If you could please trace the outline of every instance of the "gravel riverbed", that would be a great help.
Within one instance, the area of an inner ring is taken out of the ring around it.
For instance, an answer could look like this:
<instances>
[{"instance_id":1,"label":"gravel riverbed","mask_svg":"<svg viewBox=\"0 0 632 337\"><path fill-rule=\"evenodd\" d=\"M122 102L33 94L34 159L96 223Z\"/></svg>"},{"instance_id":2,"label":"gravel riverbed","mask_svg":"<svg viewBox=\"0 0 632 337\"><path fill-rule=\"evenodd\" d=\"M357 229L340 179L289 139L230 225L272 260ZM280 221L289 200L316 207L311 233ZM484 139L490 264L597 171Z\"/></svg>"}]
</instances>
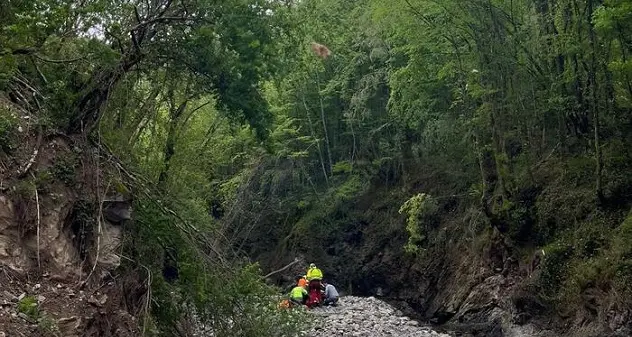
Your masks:
<instances>
[{"instance_id":1,"label":"gravel riverbed","mask_svg":"<svg viewBox=\"0 0 632 337\"><path fill-rule=\"evenodd\" d=\"M436 332L429 327L421 325L416 321L407 317L400 311L389 304L373 297L363 297L345 296L340 299L337 307L322 307L311 310L312 314L316 316L316 324L309 331L305 331L307 337L340 336L370 336L380 337L384 336L419 337L450 337L449 335Z\"/></svg>"}]
</instances>

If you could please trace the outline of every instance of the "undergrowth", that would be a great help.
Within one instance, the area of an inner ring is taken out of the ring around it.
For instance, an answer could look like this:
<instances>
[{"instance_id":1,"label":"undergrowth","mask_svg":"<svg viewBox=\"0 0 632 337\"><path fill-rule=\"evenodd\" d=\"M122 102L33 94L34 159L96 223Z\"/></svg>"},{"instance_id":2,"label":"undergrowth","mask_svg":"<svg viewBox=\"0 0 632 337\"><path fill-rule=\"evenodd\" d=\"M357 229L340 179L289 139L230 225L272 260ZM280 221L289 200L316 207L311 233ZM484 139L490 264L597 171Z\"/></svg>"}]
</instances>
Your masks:
<instances>
[{"instance_id":1,"label":"undergrowth","mask_svg":"<svg viewBox=\"0 0 632 337\"><path fill-rule=\"evenodd\" d=\"M232 260L227 266L221 260L226 257L216 255L207 247L173 227L180 220L162 213L149 199L136 200L135 209L134 235L125 244L126 255L132 257L133 262L127 263L127 268L136 268L136 264L148 269L153 274L151 285L151 322L147 323L147 328L157 336L172 336L180 319L191 313L189 308L193 306L201 322L210 323L216 336L293 336L305 322L298 312L277 309L279 289L265 284L261 278L262 273L258 265L249 263L245 260ZM212 232L211 224L198 224L199 227ZM192 214L186 214L191 219L200 218ZM194 212L196 208L191 208L188 212ZM173 268L178 272L173 275Z\"/></svg>"},{"instance_id":2,"label":"undergrowth","mask_svg":"<svg viewBox=\"0 0 632 337\"><path fill-rule=\"evenodd\" d=\"M429 230L431 220L437 211L437 203L431 196L424 193L419 193L409 199L400 207L399 212L401 214L406 214L407 218L406 225L406 230L408 234L408 240L404 248L407 253L414 254L419 252Z\"/></svg>"},{"instance_id":3,"label":"undergrowth","mask_svg":"<svg viewBox=\"0 0 632 337\"><path fill-rule=\"evenodd\" d=\"M0 150L8 154L12 152L17 146L16 141L16 134L18 130L17 116L15 115L9 110L1 105L0 106Z\"/></svg>"},{"instance_id":4,"label":"undergrowth","mask_svg":"<svg viewBox=\"0 0 632 337\"><path fill-rule=\"evenodd\" d=\"M544 234L543 241L548 242L543 248L545 255L536 281L539 291L538 296L555 308L566 313L581 311L591 308L590 315L597 315L599 311L603 314L614 305L627 306L632 295L632 232L632 216L625 214L624 207L605 209L598 207L591 189L583 186L589 178L573 172L583 169L585 162L577 160L569 162L570 168L563 184L549 186L548 192L540 196L537 205L539 220L537 230Z\"/></svg>"},{"instance_id":5,"label":"undergrowth","mask_svg":"<svg viewBox=\"0 0 632 337\"><path fill-rule=\"evenodd\" d=\"M61 333L55 321L45 312L40 309L38 301L36 297L30 295L25 297L18 301L18 311L26 316L29 320L33 322L37 322L37 326L41 332L42 332L47 336L61 337Z\"/></svg>"},{"instance_id":6,"label":"undergrowth","mask_svg":"<svg viewBox=\"0 0 632 337\"><path fill-rule=\"evenodd\" d=\"M18 311L24 314L31 319L35 320L39 317L40 313L38 304L37 299L33 296L26 296L18 301Z\"/></svg>"},{"instance_id":7,"label":"undergrowth","mask_svg":"<svg viewBox=\"0 0 632 337\"><path fill-rule=\"evenodd\" d=\"M74 155L56 156L54 163L50 169L49 169L53 177L57 180L63 183L67 186L71 186L75 181L75 171L77 164L78 159Z\"/></svg>"}]
</instances>

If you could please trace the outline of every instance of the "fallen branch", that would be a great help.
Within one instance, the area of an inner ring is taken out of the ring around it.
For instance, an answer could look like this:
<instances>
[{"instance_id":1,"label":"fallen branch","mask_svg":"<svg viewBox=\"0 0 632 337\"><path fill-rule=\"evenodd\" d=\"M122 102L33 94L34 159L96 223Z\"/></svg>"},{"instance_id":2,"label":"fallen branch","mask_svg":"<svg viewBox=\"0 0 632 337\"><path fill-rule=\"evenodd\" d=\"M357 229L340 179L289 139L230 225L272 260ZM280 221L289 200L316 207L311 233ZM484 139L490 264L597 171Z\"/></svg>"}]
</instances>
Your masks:
<instances>
[{"instance_id":1,"label":"fallen branch","mask_svg":"<svg viewBox=\"0 0 632 337\"><path fill-rule=\"evenodd\" d=\"M32 155L30 159L27 163L24 168L18 171L18 177L21 178L25 176L28 172L31 167L35 161L39 151L37 147L34 150Z\"/></svg>"},{"instance_id":2,"label":"fallen branch","mask_svg":"<svg viewBox=\"0 0 632 337\"><path fill-rule=\"evenodd\" d=\"M36 145L30 158L26 165L25 165L23 169L19 170L18 171L18 178L23 178L29 171L32 166L35 162L37 158L41 144L42 138L42 132L39 132Z\"/></svg>"},{"instance_id":3,"label":"fallen branch","mask_svg":"<svg viewBox=\"0 0 632 337\"><path fill-rule=\"evenodd\" d=\"M295 258L295 260L287 265L277 270L273 271L262 277L262 279L265 279L275 274L282 272L286 270L292 266L296 264L300 261L298 258Z\"/></svg>"}]
</instances>

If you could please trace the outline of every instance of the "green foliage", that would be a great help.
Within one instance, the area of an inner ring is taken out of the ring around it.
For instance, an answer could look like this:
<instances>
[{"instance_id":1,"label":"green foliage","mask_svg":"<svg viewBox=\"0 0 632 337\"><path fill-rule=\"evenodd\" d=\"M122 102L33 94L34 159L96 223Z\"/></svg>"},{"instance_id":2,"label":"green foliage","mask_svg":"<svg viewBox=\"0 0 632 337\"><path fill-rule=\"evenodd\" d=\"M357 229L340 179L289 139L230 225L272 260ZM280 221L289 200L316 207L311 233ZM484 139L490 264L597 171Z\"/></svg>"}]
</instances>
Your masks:
<instances>
[{"instance_id":1,"label":"green foliage","mask_svg":"<svg viewBox=\"0 0 632 337\"><path fill-rule=\"evenodd\" d=\"M50 336L58 337L62 336L61 332L54 318L51 318L46 315L43 315L38 321L38 328L46 334Z\"/></svg>"},{"instance_id":2,"label":"green foliage","mask_svg":"<svg viewBox=\"0 0 632 337\"><path fill-rule=\"evenodd\" d=\"M31 184L37 188L40 193L50 193L52 184L55 182L55 178L52 173L48 170L43 170L37 172L34 179L32 179Z\"/></svg>"},{"instance_id":3,"label":"green foliage","mask_svg":"<svg viewBox=\"0 0 632 337\"><path fill-rule=\"evenodd\" d=\"M544 247L545 254L542 267L537 279L537 283L540 287L540 296L557 306L575 308L581 307L582 303L581 296L589 289L594 288L614 291L621 296L615 300L621 303L630 303L632 274L629 261L631 252L630 247L632 240L630 233L630 225L629 216L617 227L613 229L606 226L607 215L602 214L590 222L585 223L575 230L564 232L555 242Z\"/></svg>"},{"instance_id":4,"label":"green foliage","mask_svg":"<svg viewBox=\"0 0 632 337\"><path fill-rule=\"evenodd\" d=\"M591 242L595 236L586 236L583 256L588 260L577 269L586 273L592 263L593 274L589 275L584 275L580 282L580 291L588 287L585 285L596 285L600 280L602 284L612 282L614 287L619 291L627 295L631 294L632 269L630 262L632 255L632 222L630 215L616 228L609 233L603 234L595 239L599 240L596 244ZM586 254L586 248L589 248L589 254Z\"/></svg>"},{"instance_id":5,"label":"green foliage","mask_svg":"<svg viewBox=\"0 0 632 337\"><path fill-rule=\"evenodd\" d=\"M23 201L29 200L34 196L35 184L32 180L26 179L18 182L13 188L12 193L16 198L18 200L25 200Z\"/></svg>"},{"instance_id":6,"label":"green foliage","mask_svg":"<svg viewBox=\"0 0 632 337\"><path fill-rule=\"evenodd\" d=\"M0 89L4 90L7 84L10 80L17 68L17 63L14 57L10 56L4 56L0 58Z\"/></svg>"},{"instance_id":7,"label":"green foliage","mask_svg":"<svg viewBox=\"0 0 632 337\"><path fill-rule=\"evenodd\" d=\"M152 284L152 316L160 335L169 336L183 312L190 309L185 305L194 305L197 313L204 321L214 322L213 327L217 336L287 336L300 329L305 322L296 313L277 309L277 298L278 290L261 282L261 271L257 265L237 262L230 266L223 265L220 261L213 260L197 250L185 233L173 230L172 224L178 220L165 215L153 206L149 200L137 200L135 209L137 210L138 234L132 239L142 241L143 245L136 245L132 242L127 243L126 250L155 275L161 275L164 258L163 247L170 247L169 254L175 254L179 275L176 282L167 282L161 278L155 278ZM191 214L194 210L180 213L190 219L197 218ZM163 256L162 260L155 257Z\"/></svg>"},{"instance_id":8,"label":"green foliage","mask_svg":"<svg viewBox=\"0 0 632 337\"><path fill-rule=\"evenodd\" d=\"M543 262L540 275L538 281L541 286L543 298L556 299L559 294L559 290L561 285L564 281L568 266L568 261L573 257L573 246L563 240L559 240L552 243L543 248L546 253L546 257Z\"/></svg>"},{"instance_id":9,"label":"green foliage","mask_svg":"<svg viewBox=\"0 0 632 337\"><path fill-rule=\"evenodd\" d=\"M295 235L295 240L302 241L304 245L314 248L310 243L317 243L331 236L335 236L341 229L347 218L347 214L352 208L358 198L367 192L369 185L360 175L352 174L351 175L339 176L331 182L330 187L320 196L313 196L305 200L301 200L298 204L292 205L302 211L302 215L292 227L292 235Z\"/></svg>"},{"instance_id":10,"label":"green foliage","mask_svg":"<svg viewBox=\"0 0 632 337\"><path fill-rule=\"evenodd\" d=\"M74 185L76 172L75 171L77 165L78 159L73 155L68 155L66 156L60 156L56 157L54 162L50 170L51 173L54 178L68 186Z\"/></svg>"},{"instance_id":11,"label":"green foliage","mask_svg":"<svg viewBox=\"0 0 632 337\"><path fill-rule=\"evenodd\" d=\"M569 158L567 162L567 173L566 177L570 183L576 186L582 186L580 185L590 184L593 174L595 170L595 165L594 160L591 160L591 158L581 157L576 157L574 158Z\"/></svg>"},{"instance_id":12,"label":"green foliage","mask_svg":"<svg viewBox=\"0 0 632 337\"><path fill-rule=\"evenodd\" d=\"M350 173L353 169L352 163L351 163L347 161L342 161L335 163L335 164L332 169L332 174L337 174L341 173L345 174L346 173Z\"/></svg>"},{"instance_id":13,"label":"green foliage","mask_svg":"<svg viewBox=\"0 0 632 337\"><path fill-rule=\"evenodd\" d=\"M40 312L37 300L33 295L29 295L22 298L18 303L18 311L25 314L27 316L32 320L36 320L40 317Z\"/></svg>"},{"instance_id":14,"label":"green foliage","mask_svg":"<svg viewBox=\"0 0 632 337\"><path fill-rule=\"evenodd\" d=\"M406 226L406 230L408 234L408 240L403 249L408 253L413 254L419 253L422 244L426 238L426 232L430 230L429 220L437 213L437 202L431 196L424 193L420 193L413 196L404 203L399 210L399 214L407 214Z\"/></svg>"},{"instance_id":15,"label":"green foliage","mask_svg":"<svg viewBox=\"0 0 632 337\"><path fill-rule=\"evenodd\" d=\"M623 291L628 295L632 294L632 215L628 215L624 222L619 227L614 230L614 234L612 237L611 250L610 254L606 258L614 267L614 278L615 286Z\"/></svg>"},{"instance_id":16,"label":"green foliage","mask_svg":"<svg viewBox=\"0 0 632 337\"><path fill-rule=\"evenodd\" d=\"M18 131L17 116L11 111L0 105L0 150L6 153L10 153L15 147L16 135Z\"/></svg>"},{"instance_id":17,"label":"green foliage","mask_svg":"<svg viewBox=\"0 0 632 337\"><path fill-rule=\"evenodd\" d=\"M51 318L44 312L40 310L38 302L36 296L28 295L18 301L18 312L25 314L31 322L37 322L37 327L47 336L53 336L58 337L62 335L55 321Z\"/></svg>"},{"instance_id":18,"label":"green foliage","mask_svg":"<svg viewBox=\"0 0 632 337\"><path fill-rule=\"evenodd\" d=\"M351 201L366 189L366 183L362 181L362 177L358 175L351 175L339 185L331 190L333 201L336 203L342 203Z\"/></svg>"},{"instance_id":19,"label":"green foliage","mask_svg":"<svg viewBox=\"0 0 632 337\"><path fill-rule=\"evenodd\" d=\"M269 298L276 291L259 282L260 271L242 256L265 257L272 266L286 254L303 253L325 259L340 246L355 245L368 230L358 215L378 203L390 227L397 209L406 216L406 252L414 254L433 246L433 238L444 238L433 225L468 209L485 215L475 223L492 224L517 245L543 245L547 254L539 281L550 299L559 289L570 298L608 274L619 289L629 280L627 221L620 225L618 215L630 206L632 118L631 1L483 1L375 0L270 1L254 0L198 1L178 0L163 2L92 0L78 7L70 0L3 1L0 5L0 89L22 109L31 110L46 136L54 127L68 132L70 137L92 132L144 183L131 189L114 182L114 191L138 193L134 228L130 228L125 253L138 263L127 266L130 273L150 270L153 282L152 320L158 332L167 335L183 309L181 303L195 304L200 314L217 324L221 334L270 335L273 328L295 319L271 309ZM30 199L35 185L42 193L55 181L74 186L78 164L75 156L56 157L50 169L15 186L24 201ZM83 246L91 238L96 206L92 201L78 202L73 212L73 228ZM4 108L0 112L0 149L7 154L17 148L18 117ZM180 276L171 283L159 277L167 250L175 249ZM332 53L318 58L310 48L311 42L323 43ZM179 216L168 215L143 193L149 191ZM401 196L420 190L428 191L398 205ZM392 200L374 201L375 195L397 196ZM484 237L479 226L467 235ZM467 225L458 223L455 232L465 232ZM184 221L195 228L176 226ZM345 232L358 232L348 240Z\"/></svg>"}]
</instances>

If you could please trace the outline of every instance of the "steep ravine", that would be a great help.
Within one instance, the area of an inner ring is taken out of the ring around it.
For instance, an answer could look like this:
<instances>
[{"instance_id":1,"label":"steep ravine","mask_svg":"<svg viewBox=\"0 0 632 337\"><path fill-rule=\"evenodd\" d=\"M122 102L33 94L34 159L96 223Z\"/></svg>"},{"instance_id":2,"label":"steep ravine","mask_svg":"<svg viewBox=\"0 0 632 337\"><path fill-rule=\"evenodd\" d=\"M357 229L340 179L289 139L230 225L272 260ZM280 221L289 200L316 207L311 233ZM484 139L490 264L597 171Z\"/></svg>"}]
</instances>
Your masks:
<instances>
[{"instance_id":1,"label":"steep ravine","mask_svg":"<svg viewBox=\"0 0 632 337\"><path fill-rule=\"evenodd\" d=\"M571 316L561 317L562 312L540 298L536 289L538 277L552 255L548 253L538 262L535 252L532 259L503 235L491 229L482 229L475 237L463 226L462 213L448 214L429 233L429 243L421 253L415 256L403 252L406 239L403 222L396 212L395 202L386 194L372 193L367 199L354 205L346 214L344 223L319 241L324 243L318 246L309 241L302 241L295 251L284 252L285 257L302 256L321 267L330 281L348 294L359 296L375 296L395 305L408 316L436 325L442 329L456 331L458 336L512 337L527 336L570 336L574 337L631 336L629 313L627 309L612 308L600 318L581 314L582 307L571 308ZM278 267L279 259L271 259L265 264L270 271ZM303 271L297 270L291 275L298 275Z\"/></svg>"}]
</instances>

